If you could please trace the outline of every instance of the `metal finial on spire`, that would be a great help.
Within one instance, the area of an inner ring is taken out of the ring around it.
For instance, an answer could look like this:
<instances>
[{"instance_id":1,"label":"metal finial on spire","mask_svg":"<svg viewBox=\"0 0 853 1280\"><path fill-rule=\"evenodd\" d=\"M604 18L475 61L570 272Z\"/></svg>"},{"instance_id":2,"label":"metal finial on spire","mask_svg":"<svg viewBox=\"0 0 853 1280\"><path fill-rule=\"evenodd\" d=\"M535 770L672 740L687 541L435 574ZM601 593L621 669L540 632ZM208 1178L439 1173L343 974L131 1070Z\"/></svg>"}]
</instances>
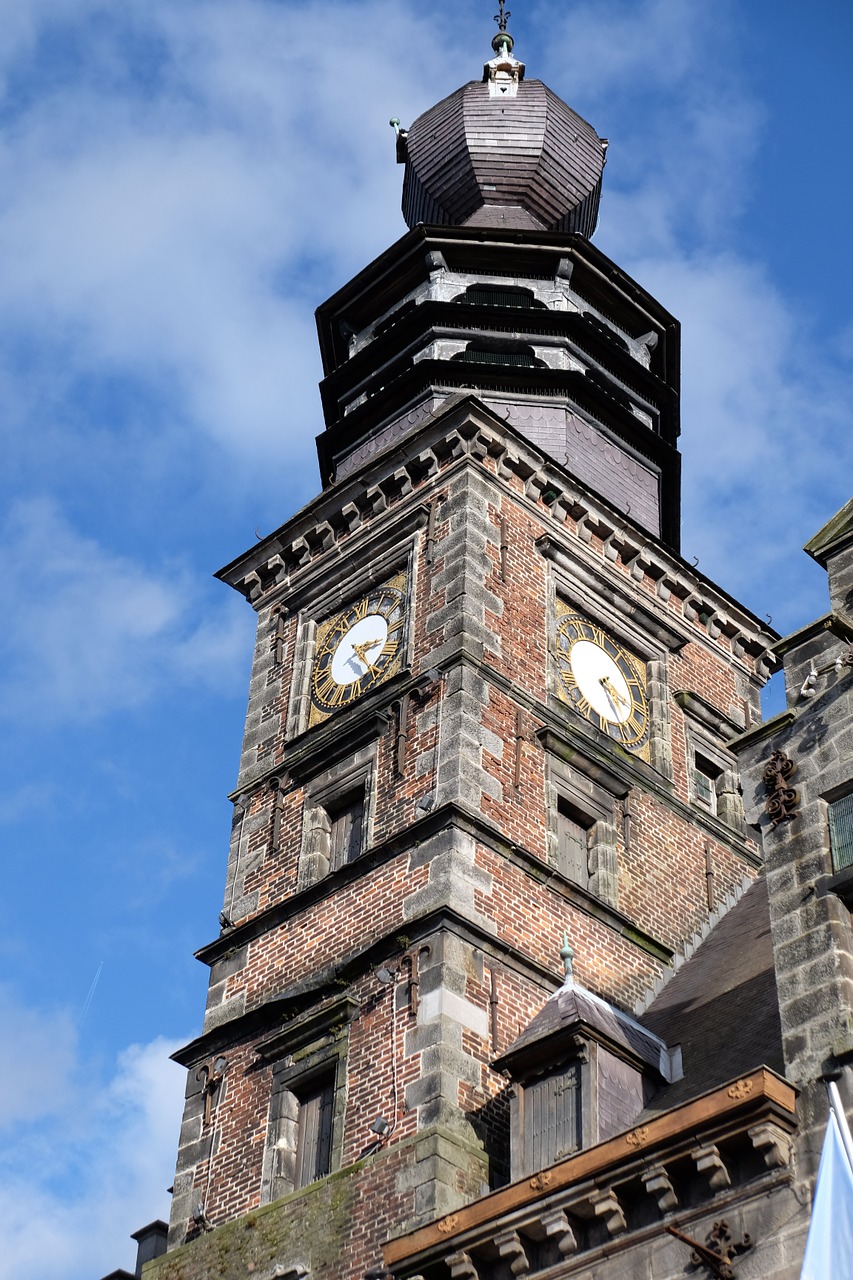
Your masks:
<instances>
[{"instance_id":1,"label":"metal finial on spire","mask_svg":"<svg viewBox=\"0 0 853 1280\"><path fill-rule=\"evenodd\" d=\"M506 32L508 19L512 16L510 11L505 12L505 6L506 0L499 0L499 4L500 10L499 14L494 15L494 21L498 24L500 32Z\"/></svg>"},{"instance_id":2,"label":"metal finial on spire","mask_svg":"<svg viewBox=\"0 0 853 1280\"><path fill-rule=\"evenodd\" d=\"M567 933L564 932L563 944L560 950L560 956L563 962L564 972L566 980L570 980L573 976L573 966L574 952L568 941Z\"/></svg>"}]
</instances>

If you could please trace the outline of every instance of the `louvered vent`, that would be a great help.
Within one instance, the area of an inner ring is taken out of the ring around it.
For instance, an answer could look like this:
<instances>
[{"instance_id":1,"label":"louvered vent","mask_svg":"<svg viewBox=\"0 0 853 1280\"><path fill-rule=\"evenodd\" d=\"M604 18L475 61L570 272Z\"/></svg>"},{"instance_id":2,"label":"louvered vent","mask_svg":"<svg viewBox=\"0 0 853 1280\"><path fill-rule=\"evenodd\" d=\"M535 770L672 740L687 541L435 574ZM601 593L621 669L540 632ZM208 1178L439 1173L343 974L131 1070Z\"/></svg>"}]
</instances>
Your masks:
<instances>
[{"instance_id":1,"label":"louvered vent","mask_svg":"<svg viewBox=\"0 0 853 1280\"><path fill-rule=\"evenodd\" d=\"M467 362L518 367L535 367L537 363L536 358L527 353L521 352L497 351L480 350L470 347L461 354L461 359Z\"/></svg>"},{"instance_id":2,"label":"louvered vent","mask_svg":"<svg viewBox=\"0 0 853 1280\"><path fill-rule=\"evenodd\" d=\"M853 865L853 791L829 805L830 838L833 869L837 871Z\"/></svg>"},{"instance_id":3,"label":"louvered vent","mask_svg":"<svg viewBox=\"0 0 853 1280\"><path fill-rule=\"evenodd\" d=\"M528 310L536 308L543 309L544 305L535 298L530 290L519 288L498 288L480 285L467 287L464 294L458 300L470 305L510 308Z\"/></svg>"}]
</instances>

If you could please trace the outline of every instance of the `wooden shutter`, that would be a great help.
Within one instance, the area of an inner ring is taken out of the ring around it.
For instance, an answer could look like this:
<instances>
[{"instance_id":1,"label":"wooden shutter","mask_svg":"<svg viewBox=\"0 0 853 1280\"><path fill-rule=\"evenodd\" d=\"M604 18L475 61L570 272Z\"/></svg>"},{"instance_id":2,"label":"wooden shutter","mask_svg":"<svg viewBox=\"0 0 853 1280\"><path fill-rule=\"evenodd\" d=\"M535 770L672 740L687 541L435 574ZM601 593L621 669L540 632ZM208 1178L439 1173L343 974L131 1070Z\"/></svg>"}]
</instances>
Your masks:
<instances>
[{"instance_id":1,"label":"wooden shutter","mask_svg":"<svg viewBox=\"0 0 853 1280\"><path fill-rule=\"evenodd\" d=\"M295 1187L301 1187L329 1174L331 1166L332 1117L333 1113L334 1083L333 1077L325 1077L299 1096L299 1112Z\"/></svg>"},{"instance_id":2,"label":"wooden shutter","mask_svg":"<svg viewBox=\"0 0 853 1280\"><path fill-rule=\"evenodd\" d=\"M558 849L557 860L558 870L568 878L586 888L589 882L588 829L574 818L565 806L561 803L558 808L557 828L558 840Z\"/></svg>"},{"instance_id":3,"label":"wooden shutter","mask_svg":"<svg viewBox=\"0 0 853 1280\"><path fill-rule=\"evenodd\" d=\"M332 869L341 866L358 858L362 850L364 807L364 798L360 795L350 799L330 812L331 825L330 832L330 855Z\"/></svg>"},{"instance_id":4,"label":"wooden shutter","mask_svg":"<svg viewBox=\"0 0 853 1280\"><path fill-rule=\"evenodd\" d=\"M576 1151L580 1144L580 1063L573 1063L561 1071L525 1086L523 1094L525 1169L530 1173L543 1169Z\"/></svg>"}]
</instances>

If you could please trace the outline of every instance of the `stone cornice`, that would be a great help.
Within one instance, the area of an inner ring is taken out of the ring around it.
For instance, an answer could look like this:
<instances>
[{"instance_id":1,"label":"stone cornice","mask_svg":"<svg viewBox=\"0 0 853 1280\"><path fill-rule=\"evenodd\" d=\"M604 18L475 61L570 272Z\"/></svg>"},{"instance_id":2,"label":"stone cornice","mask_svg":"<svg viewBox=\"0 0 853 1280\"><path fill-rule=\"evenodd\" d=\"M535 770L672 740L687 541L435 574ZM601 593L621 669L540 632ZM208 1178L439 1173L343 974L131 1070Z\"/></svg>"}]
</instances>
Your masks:
<instances>
[{"instance_id":1,"label":"stone cornice","mask_svg":"<svg viewBox=\"0 0 853 1280\"><path fill-rule=\"evenodd\" d=\"M181 1065L190 1066L235 1044L260 1037L276 1036L321 1005L343 999L342 988L372 969L407 950L440 930L452 932L481 951L485 959L515 971L542 987L547 996L560 985L561 977L530 958L525 952L504 940L499 940L449 908L442 908L402 922L342 957L338 962L328 965L277 993L266 997L250 1008L212 1027L171 1055ZM220 958L227 958L243 944L232 933L217 941L224 946Z\"/></svg>"},{"instance_id":2,"label":"stone cornice","mask_svg":"<svg viewBox=\"0 0 853 1280\"><path fill-rule=\"evenodd\" d=\"M738 725L699 695L689 690L673 691L673 698L685 714L724 740L740 729Z\"/></svg>"},{"instance_id":3,"label":"stone cornice","mask_svg":"<svg viewBox=\"0 0 853 1280\"><path fill-rule=\"evenodd\" d=\"M586 914L600 921L639 948L663 963L668 963L674 954L671 948L654 938L633 920L574 885L554 867L527 849L506 840L497 828L472 810L450 804L433 811L382 843L371 847L357 860L337 868L321 879L227 930L217 939L195 952L196 959L210 966L259 937L283 925L317 903L333 896L344 886L361 878L369 871L390 861L447 828L459 829L514 863L533 879L564 898Z\"/></svg>"},{"instance_id":4,"label":"stone cornice","mask_svg":"<svg viewBox=\"0 0 853 1280\"><path fill-rule=\"evenodd\" d=\"M841 639L853 641L853 622L837 612L830 612L792 633L778 640L774 646L775 655L780 658L811 640L827 632Z\"/></svg>"},{"instance_id":5,"label":"stone cornice","mask_svg":"<svg viewBox=\"0 0 853 1280\"><path fill-rule=\"evenodd\" d=\"M768 739L785 730L795 723L798 717L796 712L792 710L787 710L778 714L768 721L764 722L729 740L726 745L733 753L737 755L764 740Z\"/></svg>"},{"instance_id":6,"label":"stone cornice","mask_svg":"<svg viewBox=\"0 0 853 1280\"><path fill-rule=\"evenodd\" d=\"M342 552L345 539L347 557L355 545L348 539L398 503L421 505L454 465L482 465L491 476L522 481L524 495L544 521L553 521L552 545L571 546L601 561L601 568L619 563L638 584L648 577L659 601L679 600L687 637L712 641L725 634L733 657L749 669L749 659L770 670L777 665L772 650L780 637L689 564L648 535L628 517L591 492L473 396L463 396L366 465L356 475L329 488L285 525L216 574L260 607L297 597L307 576ZM682 634L676 617L656 620L673 638ZM369 555L369 539L363 540L364 554ZM409 518L404 508L400 520Z\"/></svg>"}]
</instances>

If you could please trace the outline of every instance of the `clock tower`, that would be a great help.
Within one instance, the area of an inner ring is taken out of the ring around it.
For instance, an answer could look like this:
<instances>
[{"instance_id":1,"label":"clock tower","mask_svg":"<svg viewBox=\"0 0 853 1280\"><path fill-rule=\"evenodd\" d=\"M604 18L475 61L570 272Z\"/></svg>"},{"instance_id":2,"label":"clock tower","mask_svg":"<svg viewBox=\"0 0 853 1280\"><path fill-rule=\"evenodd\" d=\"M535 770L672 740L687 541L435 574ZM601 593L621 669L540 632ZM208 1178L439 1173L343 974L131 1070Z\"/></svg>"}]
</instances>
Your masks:
<instances>
[{"instance_id":1,"label":"clock tower","mask_svg":"<svg viewBox=\"0 0 853 1280\"><path fill-rule=\"evenodd\" d=\"M592 245L607 142L541 82L527 77L502 18L482 75L395 133L407 233L318 309L325 428L317 441L322 488L316 499L217 575L244 596L259 618L219 937L197 952L211 976L203 1033L175 1056L188 1070L168 1252L150 1267L161 1280L389 1275L388 1242L422 1230L452 1237L460 1211L527 1178L531 1187L553 1161L609 1141L684 1074L675 1042L642 1013L675 966L756 877L760 855L746 827L730 737L754 723L772 632L679 556L679 325L662 305ZM616 1222L601 1184L589 1185L579 1213L591 1245ZM569 976L575 984L559 1049L536 1030ZM477 1276L463 1249L427 1266L429 1277ZM557 1218L541 1237L570 1252ZM498 1268L518 1256L494 1244Z\"/></svg>"}]
</instances>

